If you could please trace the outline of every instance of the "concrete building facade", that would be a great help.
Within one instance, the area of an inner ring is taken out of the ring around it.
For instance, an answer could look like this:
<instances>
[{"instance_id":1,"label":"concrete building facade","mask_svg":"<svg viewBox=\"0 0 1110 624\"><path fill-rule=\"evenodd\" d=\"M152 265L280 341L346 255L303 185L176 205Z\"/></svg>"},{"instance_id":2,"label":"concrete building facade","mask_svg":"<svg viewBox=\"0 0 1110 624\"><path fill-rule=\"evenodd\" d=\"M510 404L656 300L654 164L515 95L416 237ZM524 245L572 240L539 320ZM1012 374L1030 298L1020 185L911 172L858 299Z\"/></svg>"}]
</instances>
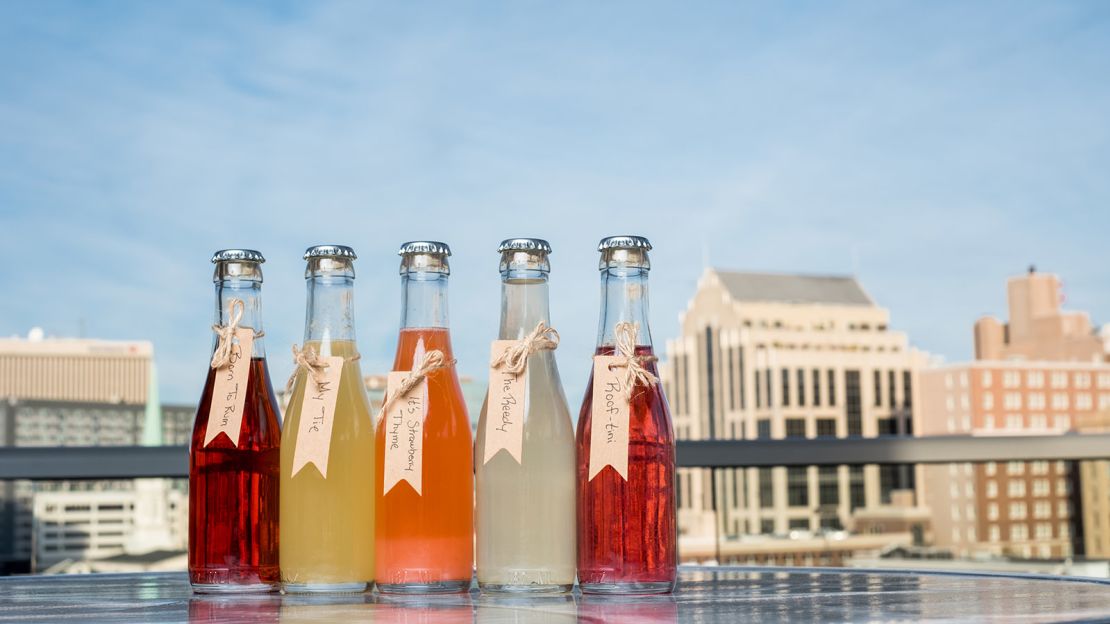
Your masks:
<instances>
[{"instance_id":1,"label":"concrete building facade","mask_svg":"<svg viewBox=\"0 0 1110 624\"><path fill-rule=\"evenodd\" d=\"M666 358L660 367L679 439L775 439L912 434L915 430L915 391L917 375L926 358L911 348L905 334L889 329L889 313L873 301L854 278L733 272L707 269L698 282L697 290L680 319L680 337L666 341ZM692 543L716 535L733 540L757 534L802 537L826 532L851 530L858 512L905 504L895 493L909 490L912 507L921 505L912 495L916 476L911 468L856 466L720 470L715 478L706 470L679 470L678 482L680 538Z\"/></svg>"}]
</instances>

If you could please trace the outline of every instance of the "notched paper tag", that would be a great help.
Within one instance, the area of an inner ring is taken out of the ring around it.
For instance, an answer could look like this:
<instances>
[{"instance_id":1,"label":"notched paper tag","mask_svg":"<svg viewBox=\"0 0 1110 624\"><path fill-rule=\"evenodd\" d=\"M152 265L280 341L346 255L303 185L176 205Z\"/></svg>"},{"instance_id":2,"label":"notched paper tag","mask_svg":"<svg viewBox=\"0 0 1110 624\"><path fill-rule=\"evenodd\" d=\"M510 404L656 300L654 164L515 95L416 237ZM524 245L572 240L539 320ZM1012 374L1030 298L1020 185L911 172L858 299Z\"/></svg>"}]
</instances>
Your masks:
<instances>
[{"instance_id":1,"label":"notched paper tag","mask_svg":"<svg viewBox=\"0 0 1110 624\"><path fill-rule=\"evenodd\" d=\"M232 345L228 363L216 370L206 432L203 446L207 447L220 433L226 434L236 448L238 447L246 398L254 336L254 329L245 327L235 329L235 338Z\"/></svg>"},{"instance_id":2,"label":"notched paper tag","mask_svg":"<svg viewBox=\"0 0 1110 624\"><path fill-rule=\"evenodd\" d=\"M623 358L615 356L595 356L593 381L589 471L588 479L592 480L605 466L612 466L623 479L627 480L628 449L629 439L629 402L620 368L610 370L610 365L621 362Z\"/></svg>"},{"instance_id":3,"label":"notched paper tag","mask_svg":"<svg viewBox=\"0 0 1110 624\"><path fill-rule=\"evenodd\" d=\"M301 403L301 409L293 460L291 477L295 477L303 467L312 463L326 480L337 397L344 361L342 356L319 357L328 365L319 377L310 371L306 375L306 387Z\"/></svg>"},{"instance_id":4,"label":"notched paper tag","mask_svg":"<svg viewBox=\"0 0 1110 624\"><path fill-rule=\"evenodd\" d=\"M487 393L483 464L489 462L491 458L504 448L519 465L522 461L522 443L527 385L527 369L516 375L491 366ZM499 358L507 348L517 344L516 340L497 340L492 343L491 352L491 364Z\"/></svg>"},{"instance_id":5,"label":"notched paper tag","mask_svg":"<svg viewBox=\"0 0 1110 624\"><path fill-rule=\"evenodd\" d=\"M423 433L427 395L427 379L423 378L405 394L391 401L383 417L381 426L385 427L385 446L383 495L388 494L400 481L406 481L418 495L422 495L422 473ZM411 373L407 371L389 372L386 397L387 402Z\"/></svg>"}]
</instances>

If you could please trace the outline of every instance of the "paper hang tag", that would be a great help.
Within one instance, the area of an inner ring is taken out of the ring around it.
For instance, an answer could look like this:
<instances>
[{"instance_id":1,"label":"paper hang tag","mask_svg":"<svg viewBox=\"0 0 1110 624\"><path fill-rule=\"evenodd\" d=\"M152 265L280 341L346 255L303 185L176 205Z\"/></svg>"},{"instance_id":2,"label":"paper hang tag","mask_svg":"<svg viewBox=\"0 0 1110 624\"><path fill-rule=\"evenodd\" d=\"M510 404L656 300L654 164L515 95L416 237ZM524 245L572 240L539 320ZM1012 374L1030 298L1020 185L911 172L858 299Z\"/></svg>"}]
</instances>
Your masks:
<instances>
[{"instance_id":1,"label":"paper hang tag","mask_svg":"<svg viewBox=\"0 0 1110 624\"><path fill-rule=\"evenodd\" d=\"M234 338L228 363L216 370L206 432L203 446L207 447L221 432L226 434L236 448L238 447L244 411L250 368L251 355L253 350L254 332L252 328L240 327L235 329Z\"/></svg>"},{"instance_id":2,"label":"paper hang tag","mask_svg":"<svg viewBox=\"0 0 1110 624\"><path fill-rule=\"evenodd\" d=\"M337 397L339 389L344 361L343 356L328 356L318 358L328 365L319 376L310 371L306 375L306 386L302 400L293 460L291 478L296 476L302 468L312 463L326 480Z\"/></svg>"},{"instance_id":3,"label":"paper hang tag","mask_svg":"<svg viewBox=\"0 0 1110 624\"><path fill-rule=\"evenodd\" d=\"M383 495L388 494L400 481L406 481L418 495L422 495L422 466L424 421L427 398L427 378L423 378L404 395L391 400L394 394L411 373L407 371L395 371L388 374L386 399L389 403L388 410L383 416L382 426L386 427L383 490Z\"/></svg>"},{"instance_id":4,"label":"paper hang tag","mask_svg":"<svg viewBox=\"0 0 1110 624\"><path fill-rule=\"evenodd\" d=\"M624 358L613 356L594 356L594 362L589 471L588 479L592 480L605 466L611 466L627 482L628 449L629 439L629 399L624 387L624 381L621 368L610 369L611 365L621 362Z\"/></svg>"},{"instance_id":5,"label":"paper hang tag","mask_svg":"<svg viewBox=\"0 0 1110 624\"><path fill-rule=\"evenodd\" d=\"M527 385L527 369L516 375L491 366L487 393L483 464L489 462L491 458L504 448L518 464L522 463L522 443ZM492 343L491 352L491 363L498 359L507 348L518 342L514 340L497 340Z\"/></svg>"}]
</instances>

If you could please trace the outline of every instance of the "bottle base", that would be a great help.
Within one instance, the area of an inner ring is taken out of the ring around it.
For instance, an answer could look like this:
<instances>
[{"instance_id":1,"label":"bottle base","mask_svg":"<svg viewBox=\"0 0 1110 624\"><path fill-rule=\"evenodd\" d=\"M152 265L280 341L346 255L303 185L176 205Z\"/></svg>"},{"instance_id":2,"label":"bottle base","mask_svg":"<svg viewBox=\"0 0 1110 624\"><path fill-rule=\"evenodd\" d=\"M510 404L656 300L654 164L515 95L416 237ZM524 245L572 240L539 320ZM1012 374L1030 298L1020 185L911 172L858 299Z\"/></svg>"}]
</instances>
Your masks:
<instances>
[{"instance_id":1,"label":"bottle base","mask_svg":"<svg viewBox=\"0 0 1110 624\"><path fill-rule=\"evenodd\" d=\"M509 584L483 583L479 582L479 587L482 593L517 595L558 594L563 594L570 593L573 589L573 583L565 584L541 584L537 583L527 584Z\"/></svg>"},{"instance_id":2,"label":"bottle base","mask_svg":"<svg viewBox=\"0 0 1110 624\"><path fill-rule=\"evenodd\" d=\"M329 593L362 593L368 590L372 586L372 582L352 582L350 583L286 583L282 585L282 592L288 594L306 594Z\"/></svg>"},{"instance_id":3,"label":"bottle base","mask_svg":"<svg viewBox=\"0 0 1110 624\"><path fill-rule=\"evenodd\" d=\"M580 588L583 594L616 594L633 595L662 594L671 593L677 584L673 581L655 581L653 582L616 582L580 583Z\"/></svg>"},{"instance_id":4,"label":"bottle base","mask_svg":"<svg viewBox=\"0 0 1110 624\"><path fill-rule=\"evenodd\" d=\"M468 591L471 583L470 580L444 581L428 583L410 583L388 584L378 583L378 589L380 593L391 594L436 594L459 593Z\"/></svg>"},{"instance_id":5,"label":"bottle base","mask_svg":"<svg viewBox=\"0 0 1110 624\"><path fill-rule=\"evenodd\" d=\"M280 585L276 583L256 583L244 584L222 583L190 583L194 593L203 594L237 594L260 593L270 593L280 590Z\"/></svg>"}]
</instances>

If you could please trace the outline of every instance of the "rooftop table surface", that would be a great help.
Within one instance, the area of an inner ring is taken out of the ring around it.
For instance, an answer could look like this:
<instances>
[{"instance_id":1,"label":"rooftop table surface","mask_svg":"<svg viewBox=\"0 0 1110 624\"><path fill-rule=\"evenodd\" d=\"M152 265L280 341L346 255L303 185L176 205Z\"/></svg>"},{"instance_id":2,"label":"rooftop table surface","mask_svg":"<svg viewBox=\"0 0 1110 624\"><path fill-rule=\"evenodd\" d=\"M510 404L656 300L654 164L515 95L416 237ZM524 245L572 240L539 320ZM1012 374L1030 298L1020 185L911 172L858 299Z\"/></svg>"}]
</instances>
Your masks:
<instances>
[{"instance_id":1,"label":"rooftop table surface","mask_svg":"<svg viewBox=\"0 0 1110 624\"><path fill-rule=\"evenodd\" d=\"M470 593L438 596L389 597L378 594L314 595L199 596L192 593L184 573L115 574L0 577L0 621L39 622L405 622L559 623L564 622L857 622L916 621L1081 622L1110 621L1110 582L1060 577L816 568L721 567L682 567L678 590L672 595L646 597L574 595L556 597L506 598Z\"/></svg>"}]
</instances>

